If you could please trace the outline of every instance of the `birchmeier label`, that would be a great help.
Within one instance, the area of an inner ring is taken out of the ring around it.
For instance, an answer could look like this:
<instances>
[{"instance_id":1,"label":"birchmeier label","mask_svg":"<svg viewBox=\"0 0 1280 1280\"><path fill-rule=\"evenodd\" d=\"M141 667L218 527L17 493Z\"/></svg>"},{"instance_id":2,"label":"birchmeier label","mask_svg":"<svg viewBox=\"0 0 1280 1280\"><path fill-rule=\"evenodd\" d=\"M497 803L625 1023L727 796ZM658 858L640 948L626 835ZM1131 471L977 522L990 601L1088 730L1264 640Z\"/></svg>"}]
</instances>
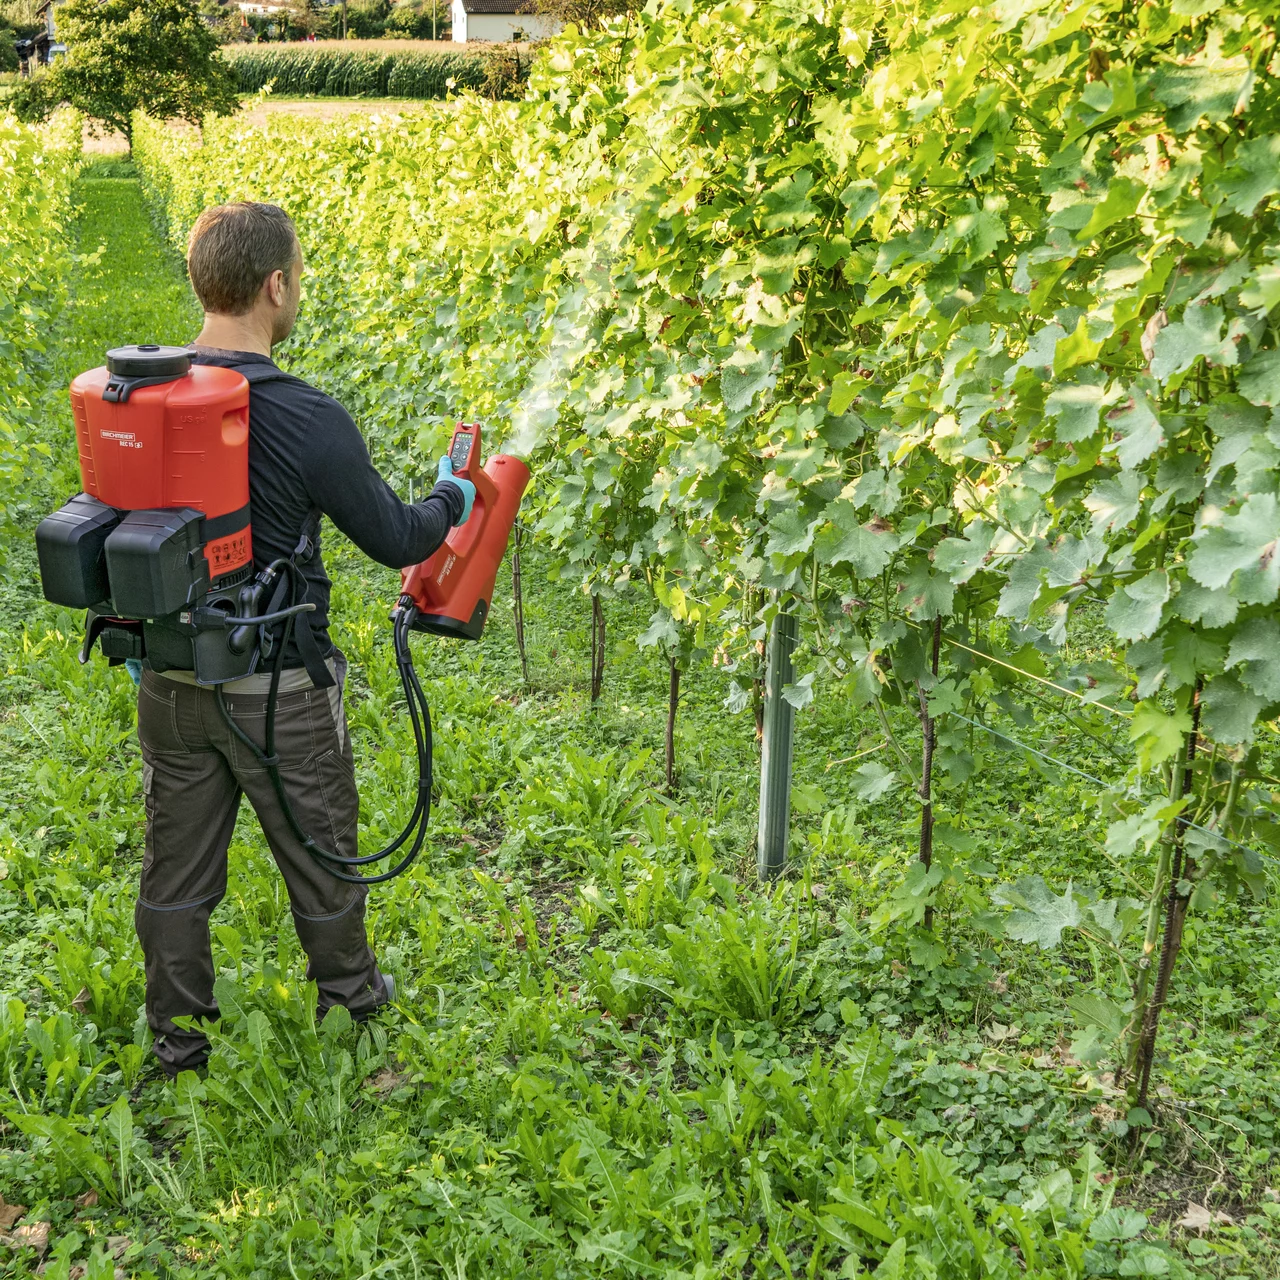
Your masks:
<instances>
[{"instance_id":1,"label":"birchmeier label","mask_svg":"<svg viewBox=\"0 0 1280 1280\"><path fill-rule=\"evenodd\" d=\"M103 439L117 441L121 447L139 449L143 447L142 442L138 441L134 432L103 430L98 433Z\"/></svg>"},{"instance_id":2,"label":"birchmeier label","mask_svg":"<svg viewBox=\"0 0 1280 1280\"><path fill-rule=\"evenodd\" d=\"M442 584L456 562L457 557L454 553L450 552L446 558L436 579L437 586Z\"/></svg>"}]
</instances>

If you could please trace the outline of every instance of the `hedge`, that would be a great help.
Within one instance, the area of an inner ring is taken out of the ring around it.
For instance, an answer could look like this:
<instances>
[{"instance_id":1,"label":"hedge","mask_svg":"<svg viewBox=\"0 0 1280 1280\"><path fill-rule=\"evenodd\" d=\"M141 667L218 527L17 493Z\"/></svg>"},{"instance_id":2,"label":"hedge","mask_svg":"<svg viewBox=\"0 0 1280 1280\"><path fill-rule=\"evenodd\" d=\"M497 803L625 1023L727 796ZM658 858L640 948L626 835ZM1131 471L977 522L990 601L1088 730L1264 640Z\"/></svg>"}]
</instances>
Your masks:
<instances>
[{"instance_id":1,"label":"hedge","mask_svg":"<svg viewBox=\"0 0 1280 1280\"><path fill-rule=\"evenodd\" d=\"M255 92L270 84L277 94L338 97L444 99L452 89L492 90L495 82L491 60L502 62L500 79L506 81L517 64L516 79L521 81L528 75L527 59L513 58L504 48L490 52L351 51L331 48L309 49L303 44L261 46L235 54L231 59L241 92Z\"/></svg>"}]
</instances>

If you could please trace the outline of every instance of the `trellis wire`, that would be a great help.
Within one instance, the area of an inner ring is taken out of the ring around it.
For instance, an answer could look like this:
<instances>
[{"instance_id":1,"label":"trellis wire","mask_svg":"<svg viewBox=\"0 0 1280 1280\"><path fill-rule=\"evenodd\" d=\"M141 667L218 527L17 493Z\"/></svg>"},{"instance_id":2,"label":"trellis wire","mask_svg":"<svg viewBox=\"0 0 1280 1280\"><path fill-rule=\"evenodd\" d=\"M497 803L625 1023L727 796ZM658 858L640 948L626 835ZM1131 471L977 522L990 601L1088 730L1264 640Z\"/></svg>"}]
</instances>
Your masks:
<instances>
[{"instance_id":1,"label":"trellis wire","mask_svg":"<svg viewBox=\"0 0 1280 1280\"><path fill-rule=\"evenodd\" d=\"M1110 789L1111 784L1088 773L1069 763L1037 749L1008 734L955 712L948 712L950 716L996 737L1004 739L1017 747L1070 772L1103 789ZM1258 851L1222 833L1192 822L1180 820L1180 824L1184 829L1197 831L1251 854L1262 862L1280 866L1280 859Z\"/></svg>"},{"instance_id":2,"label":"trellis wire","mask_svg":"<svg viewBox=\"0 0 1280 1280\"><path fill-rule=\"evenodd\" d=\"M1132 710L1113 707L1108 704L1088 698L1078 692L1027 671L992 655L970 647L950 637L942 636L945 642L977 657L1000 666L1078 700L1088 706L1095 707L1121 717L1127 717L1133 714Z\"/></svg>"}]
</instances>

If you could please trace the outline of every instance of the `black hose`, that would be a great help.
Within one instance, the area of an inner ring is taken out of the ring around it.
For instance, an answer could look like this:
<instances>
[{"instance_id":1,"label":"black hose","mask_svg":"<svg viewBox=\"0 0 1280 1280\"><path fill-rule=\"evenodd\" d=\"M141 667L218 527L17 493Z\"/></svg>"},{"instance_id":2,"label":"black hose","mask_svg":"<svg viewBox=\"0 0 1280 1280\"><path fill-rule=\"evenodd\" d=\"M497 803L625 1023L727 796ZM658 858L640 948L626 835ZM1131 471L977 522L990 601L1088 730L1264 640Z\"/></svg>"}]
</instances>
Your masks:
<instances>
[{"instance_id":1,"label":"black hose","mask_svg":"<svg viewBox=\"0 0 1280 1280\"><path fill-rule=\"evenodd\" d=\"M221 684L214 688L221 715L237 739L246 745L267 771L286 821L303 848L331 875L348 883L379 884L400 875L415 859L423 846L430 814L433 779L433 748L429 705L414 668L408 637L417 609L403 596L394 612L394 645L397 665L409 710L418 762L418 786L414 811L403 829L393 841L378 852L362 856L346 856L327 851L317 844L297 820L286 793L275 753L275 721L283 659L300 609L294 604L278 612L286 624L272 667L266 714L264 749L259 747L232 718ZM391 869L376 875L350 874L338 868L364 866L387 859L413 837L408 853ZM291 601L299 594L299 574L293 562L281 562L289 575Z\"/></svg>"},{"instance_id":2,"label":"black hose","mask_svg":"<svg viewBox=\"0 0 1280 1280\"><path fill-rule=\"evenodd\" d=\"M274 624L299 614L314 612L316 608L315 603L305 603L262 615L243 617L236 615L228 615L223 621L223 626L228 629L242 626L255 627Z\"/></svg>"}]
</instances>

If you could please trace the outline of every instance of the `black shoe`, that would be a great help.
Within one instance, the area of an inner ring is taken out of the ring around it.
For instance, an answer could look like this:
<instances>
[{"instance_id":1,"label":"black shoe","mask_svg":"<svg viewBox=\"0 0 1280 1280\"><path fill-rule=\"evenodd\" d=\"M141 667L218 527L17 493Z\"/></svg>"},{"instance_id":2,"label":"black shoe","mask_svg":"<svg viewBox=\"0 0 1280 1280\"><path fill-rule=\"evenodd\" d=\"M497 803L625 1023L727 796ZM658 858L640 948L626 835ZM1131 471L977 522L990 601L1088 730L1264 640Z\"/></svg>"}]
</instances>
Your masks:
<instances>
[{"instance_id":1,"label":"black shoe","mask_svg":"<svg viewBox=\"0 0 1280 1280\"><path fill-rule=\"evenodd\" d=\"M394 977L392 975L380 972L384 987L385 993L385 999L382 1003L387 1004L394 1003L396 996L396 986Z\"/></svg>"}]
</instances>

